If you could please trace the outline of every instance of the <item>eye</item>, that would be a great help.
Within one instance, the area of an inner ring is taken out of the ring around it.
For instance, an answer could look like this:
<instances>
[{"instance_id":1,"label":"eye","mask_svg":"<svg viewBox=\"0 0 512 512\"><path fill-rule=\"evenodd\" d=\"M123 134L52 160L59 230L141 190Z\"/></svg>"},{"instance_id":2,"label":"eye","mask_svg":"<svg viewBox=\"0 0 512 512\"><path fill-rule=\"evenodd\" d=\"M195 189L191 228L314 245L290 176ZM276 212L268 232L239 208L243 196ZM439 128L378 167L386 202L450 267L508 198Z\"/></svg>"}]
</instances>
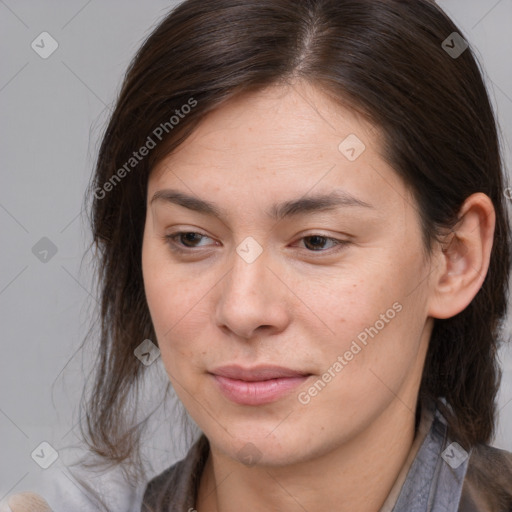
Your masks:
<instances>
[{"instance_id":1,"label":"eye","mask_svg":"<svg viewBox=\"0 0 512 512\"><path fill-rule=\"evenodd\" d=\"M309 249L313 246L312 252L327 252L327 250L322 250L322 247L318 246L324 246L326 242L332 242L333 245L332 248L343 246L348 244L349 242L330 237L328 237L318 234L313 234L300 238L305 241L305 246ZM316 249L313 247L317 247Z\"/></svg>"},{"instance_id":2,"label":"eye","mask_svg":"<svg viewBox=\"0 0 512 512\"><path fill-rule=\"evenodd\" d=\"M196 244L209 236L199 232L179 231L165 236L165 240L169 243L171 250L182 253L193 252L194 249L202 246ZM299 239L299 241L304 241L307 252L312 252L323 253L330 252L330 249L340 250L351 242L317 234L312 234ZM323 247L327 242L331 242L331 248L324 250Z\"/></svg>"},{"instance_id":3,"label":"eye","mask_svg":"<svg viewBox=\"0 0 512 512\"><path fill-rule=\"evenodd\" d=\"M165 239L168 240L171 245L171 249L180 252L185 252L189 249L192 249L199 246L194 245L195 242L199 241L203 238L210 238L205 235L201 233L197 232L180 231L165 236ZM184 244L180 243L184 241Z\"/></svg>"}]
</instances>

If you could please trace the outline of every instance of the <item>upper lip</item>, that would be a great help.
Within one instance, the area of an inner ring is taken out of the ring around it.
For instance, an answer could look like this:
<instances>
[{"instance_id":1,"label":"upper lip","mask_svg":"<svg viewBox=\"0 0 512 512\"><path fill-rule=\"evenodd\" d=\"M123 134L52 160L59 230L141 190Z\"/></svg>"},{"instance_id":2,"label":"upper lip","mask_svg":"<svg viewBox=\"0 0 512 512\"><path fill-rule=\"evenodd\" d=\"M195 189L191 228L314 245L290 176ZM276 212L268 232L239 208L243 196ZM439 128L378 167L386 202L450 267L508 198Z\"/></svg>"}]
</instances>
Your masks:
<instances>
[{"instance_id":1,"label":"upper lip","mask_svg":"<svg viewBox=\"0 0 512 512\"><path fill-rule=\"evenodd\" d=\"M238 380L249 381L260 381L281 378L294 377L310 375L308 372L294 370L289 368L271 365L262 365L249 368L245 368L238 365L226 365L215 369L209 372L216 375Z\"/></svg>"}]
</instances>

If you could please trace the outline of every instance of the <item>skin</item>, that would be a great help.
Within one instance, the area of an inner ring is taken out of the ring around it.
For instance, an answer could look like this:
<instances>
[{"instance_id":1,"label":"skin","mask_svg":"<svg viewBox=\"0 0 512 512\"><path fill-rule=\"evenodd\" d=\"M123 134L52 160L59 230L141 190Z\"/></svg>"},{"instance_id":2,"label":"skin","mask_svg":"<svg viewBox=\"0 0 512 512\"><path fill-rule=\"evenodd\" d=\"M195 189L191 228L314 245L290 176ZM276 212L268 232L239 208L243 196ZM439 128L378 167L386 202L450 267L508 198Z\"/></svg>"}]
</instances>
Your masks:
<instances>
[{"instance_id":1,"label":"skin","mask_svg":"<svg viewBox=\"0 0 512 512\"><path fill-rule=\"evenodd\" d=\"M436 249L431 261L424 257L417 206L394 170L383 160L379 130L350 110L340 107L313 86L302 83L291 86L275 86L260 92L238 96L208 115L187 141L154 168L148 183L148 205L143 244L142 259L146 295L166 371L181 401L210 442L211 451L199 484L198 512L245 510L249 502L251 511L378 511L388 495L413 443L416 402L427 348L435 318L450 318L464 309L480 289L488 268L496 216L490 199L480 192L467 199L461 210L461 222ZM274 364L312 373L304 384L273 403L258 406L238 405L225 398L207 372L223 364L257 365ZM374 208L340 207L331 211L310 213L275 221L264 214L275 203L332 190L345 190ZM333 379L305 405L298 401L297 393L308 390L366 328L373 325L396 301L403 307ZM227 212L221 219L160 200L149 203L156 191L172 188L214 203ZM355 161L348 160L337 147L350 134L355 134L367 147ZM254 262L248 264L235 249L250 235L264 250ZM165 235L180 231L201 233L205 238L175 240L189 255L174 253ZM256 445L260 455L255 465L244 465L238 452L248 443ZM351 241L339 249L328 238ZM311 240L314 234L328 239Z\"/></svg>"}]
</instances>

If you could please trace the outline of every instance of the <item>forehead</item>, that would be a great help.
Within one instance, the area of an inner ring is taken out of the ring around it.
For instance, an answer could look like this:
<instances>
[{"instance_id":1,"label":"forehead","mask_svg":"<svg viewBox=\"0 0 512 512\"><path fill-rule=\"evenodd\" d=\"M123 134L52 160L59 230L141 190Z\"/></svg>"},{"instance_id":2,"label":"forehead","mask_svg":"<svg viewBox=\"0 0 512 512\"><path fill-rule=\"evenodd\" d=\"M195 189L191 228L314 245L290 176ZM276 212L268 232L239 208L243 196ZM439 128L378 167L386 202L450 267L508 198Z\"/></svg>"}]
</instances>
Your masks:
<instances>
[{"instance_id":1,"label":"forehead","mask_svg":"<svg viewBox=\"0 0 512 512\"><path fill-rule=\"evenodd\" d=\"M226 102L203 119L192 135L173 152L175 162L189 160L193 153L215 153L214 164L241 158L264 158L268 160L274 158L302 161L304 159L313 160L312 151L315 157L322 151L337 155L340 138L352 134L356 135L367 144L377 144L375 128L356 113L335 103L316 88L306 83L300 83L293 86L272 86L260 91L240 94Z\"/></svg>"},{"instance_id":2,"label":"forehead","mask_svg":"<svg viewBox=\"0 0 512 512\"><path fill-rule=\"evenodd\" d=\"M355 112L336 103L312 85L298 84L293 86L274 86L261 91L240 95L228 101L205 117L194 131L180 146L157 165L150 176L148 195L165 186L179 187L188 192L218 193L228 199L231 194L240 199L258 194L261 201L305 194L309 191L328 193L338 189L343 189L370 203L373 196L378 196L382 206L397 202L397 195L405 199L406 191L396 173L381 157L381 142L378 130Z\"/></svg>"}]
</instances>

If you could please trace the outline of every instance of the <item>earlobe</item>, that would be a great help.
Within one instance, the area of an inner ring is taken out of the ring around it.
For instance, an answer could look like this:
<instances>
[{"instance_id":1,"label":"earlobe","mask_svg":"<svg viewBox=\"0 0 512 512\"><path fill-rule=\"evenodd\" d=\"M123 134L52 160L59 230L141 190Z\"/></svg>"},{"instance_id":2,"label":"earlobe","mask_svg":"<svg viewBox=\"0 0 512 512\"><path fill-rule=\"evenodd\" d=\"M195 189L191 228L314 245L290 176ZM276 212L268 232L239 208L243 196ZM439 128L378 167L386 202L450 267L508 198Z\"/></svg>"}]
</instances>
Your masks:
<instances>
[{"instance_id":1,"label":"earlobe","mask_svg":"<svg viewBox=\"0 0 512 512\"><path fill-rule=\"evenodd\" d=\"M460 211L458 223L445 238L438 251L438 272L434 272L435 278L432 283L432 295L430 303L429 315L435 318L446 319L454 316L464 310L471 302L482 286L489 267L495 226L495 212L492 202L488 196L482 193L475 193L466 200Z\"/></svg>"}]
</instances>

